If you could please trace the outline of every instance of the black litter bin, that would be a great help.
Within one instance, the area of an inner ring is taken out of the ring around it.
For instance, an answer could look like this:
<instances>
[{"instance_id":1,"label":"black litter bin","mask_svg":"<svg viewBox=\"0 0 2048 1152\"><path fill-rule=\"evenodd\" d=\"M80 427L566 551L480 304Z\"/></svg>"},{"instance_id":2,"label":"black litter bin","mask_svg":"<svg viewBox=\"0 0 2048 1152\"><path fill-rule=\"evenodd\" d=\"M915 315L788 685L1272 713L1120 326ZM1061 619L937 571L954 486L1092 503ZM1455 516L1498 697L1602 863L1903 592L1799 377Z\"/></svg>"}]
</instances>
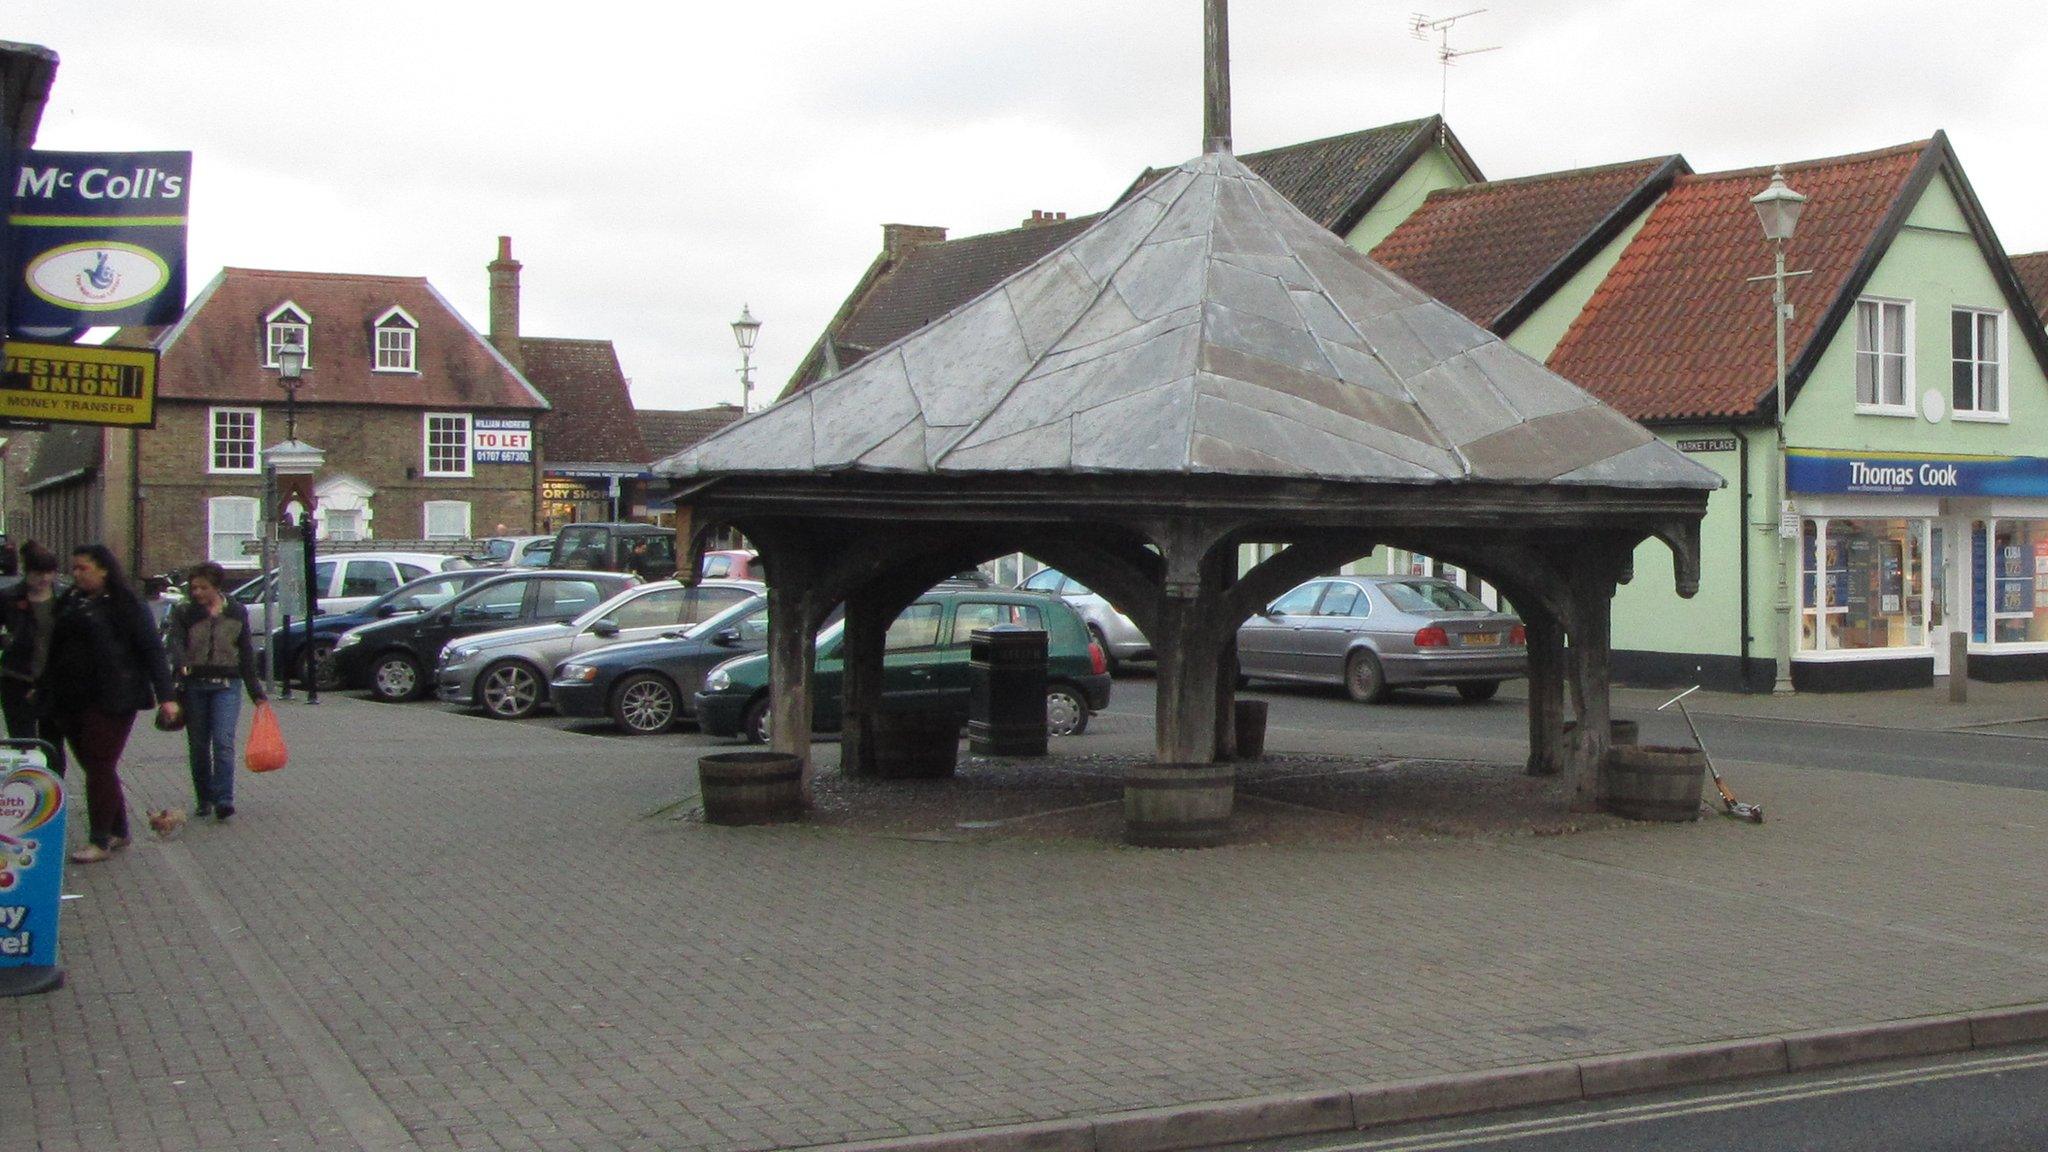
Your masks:
<instances>
[{"instance_id":1,"label":"black litter bin","mask_svg":"<svg viewBox=\"0 0 2048 1152\"><path fill-rule=\"evenodd\" d=\"M971 691L968 730L971 751L979 754L1001 756L1043 756L1047 750L1047 633L1008 624L972 632L970 640Z\"/></svg>"}]
</instances>

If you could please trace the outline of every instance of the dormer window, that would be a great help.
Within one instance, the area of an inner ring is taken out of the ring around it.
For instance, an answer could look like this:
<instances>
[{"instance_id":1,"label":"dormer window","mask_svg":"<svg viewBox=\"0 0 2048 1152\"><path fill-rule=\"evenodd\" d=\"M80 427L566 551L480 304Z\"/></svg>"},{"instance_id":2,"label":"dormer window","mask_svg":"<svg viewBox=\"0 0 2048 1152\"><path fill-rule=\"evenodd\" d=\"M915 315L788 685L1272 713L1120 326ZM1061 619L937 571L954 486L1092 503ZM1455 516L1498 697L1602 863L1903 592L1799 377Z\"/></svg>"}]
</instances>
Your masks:
<instances>
[{"instance_id":1,"label":"dormer window","mask_svg":"<svg viewBox=\"0 0 2048 1152\"><path fill-rule=\"evenodd\" d=\"M413 373L417 371L416 360L418 323L401 308L393 307L380 317L374 325L375 355L375 370L379 372Z\"/></svg>"},{"instance_id":2,"label":"dormer window","mask_svg":"<svg viewBox=\"0 0 2048 1152\"><path fill-rule=\"evenodd\" d=\"M283 348L296 347L306 356L302 366L310 367L310 317L294 303L286 302L266 316L266 347L265 366L271 368L279 367L278 354Z\"/></svg>"}]
</instances>

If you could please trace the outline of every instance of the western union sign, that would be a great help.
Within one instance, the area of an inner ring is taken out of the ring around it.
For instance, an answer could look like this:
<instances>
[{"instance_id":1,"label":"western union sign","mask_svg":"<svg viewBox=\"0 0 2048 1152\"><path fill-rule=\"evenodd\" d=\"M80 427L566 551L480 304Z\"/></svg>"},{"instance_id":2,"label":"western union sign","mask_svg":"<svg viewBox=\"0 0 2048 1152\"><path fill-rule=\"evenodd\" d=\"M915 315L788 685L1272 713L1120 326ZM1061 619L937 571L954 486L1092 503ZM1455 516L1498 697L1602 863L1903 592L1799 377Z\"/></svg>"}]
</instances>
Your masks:
<instances>
[{"instance_id":1,"label":"western union sign","mask_svg":"<svg viewBox=\"0 0 2048 1152\"><path fill-rule=\"evenodd\" d=\"M5 342L4 368L0 368L0 420L62 423L141 428L154 428L158 354L154 350L36 343L10 340Z\"/></svg>"}]
</instances>

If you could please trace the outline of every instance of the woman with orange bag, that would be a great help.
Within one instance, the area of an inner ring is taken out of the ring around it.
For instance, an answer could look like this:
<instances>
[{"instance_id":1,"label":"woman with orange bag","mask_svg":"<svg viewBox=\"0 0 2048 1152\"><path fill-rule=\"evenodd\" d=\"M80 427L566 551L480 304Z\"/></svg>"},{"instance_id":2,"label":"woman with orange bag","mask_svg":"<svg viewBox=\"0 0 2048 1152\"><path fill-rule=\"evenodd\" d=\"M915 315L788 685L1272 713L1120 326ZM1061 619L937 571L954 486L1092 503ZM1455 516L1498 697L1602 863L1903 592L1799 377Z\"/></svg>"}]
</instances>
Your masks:
<instances>
[{"instance_id":1,"label":"woman with orange bag","mask_svg":"<svg viewBox=\"0 0 2048 1152\"><path fill-rule=\"evenodd\" d=\"M208 560L188 571L188 599L171 611L166 633L170 662L184 708L189 761L198 816L213 815L217 822L226 822L234 815L235 737L240 708L240 690L245 690L253 704L267 700L257 676L247 608L223 595L225 573L221 566Z\"/></svg>"}]
</instances>

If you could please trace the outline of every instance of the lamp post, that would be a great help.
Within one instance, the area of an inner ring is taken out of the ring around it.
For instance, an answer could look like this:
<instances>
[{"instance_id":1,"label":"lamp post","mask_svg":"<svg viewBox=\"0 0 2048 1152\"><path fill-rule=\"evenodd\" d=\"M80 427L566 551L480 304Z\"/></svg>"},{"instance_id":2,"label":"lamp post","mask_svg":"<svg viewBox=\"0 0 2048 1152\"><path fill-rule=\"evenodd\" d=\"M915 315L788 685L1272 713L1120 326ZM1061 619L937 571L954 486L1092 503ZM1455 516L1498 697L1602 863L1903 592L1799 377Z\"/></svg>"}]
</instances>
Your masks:
<instances>
[{"instance_id":1,"label":"lamp post","mask_svg":"<svg viewBox=\"0 0 2048 1152\"><path fill-rule=\"evenodd\" d=\"M1808 198L1788 187L1780 169L1774 169L1769 186L1751 199L1767 240L1774 245L1773 296L1777 433L1776 493L1778 508L1779 561L1776 606L1778 633L1774 695L1793 691L1791 672L1795 625L1791 612L1790 570L1797 561L1796 544L1801 528L1788 491L1786 420L1788 403L1786 383L1786 324L1792 313L1786 290L1786 279L1809 272L1786 272L1785 245L1792 237ZM1816 593L1824 593L1822 581L1816 580Z\"/></svg>"},{"instance_id":2,"label":"lamp post","mask_svg":"<svg viewBox=\"0 0 2048 1152\"><path fill-rule=\"evenodd\" d=\"M303 348L296 346L286 346L279 349L277 356L280 385L286 392L287 441L296 441L295 418L295 399L297 390L301 386L305 357Z\"/></svg>"},{"instance_id":3,"label":"lamp post","mask_svg":"<svg viewBox=\"0 0 2048 1152\"><path fill-rule=\"evenodd\" d=\"M751 315L749 306L743 304L742 316L730 324L742 356L742 367L739 371L742 387L742 413L749 411L752 386L750 359L762 323Z\"/></svg>"},{"instance_id":4,"label":"lamp post","mask_svg":"<svg viewBox=\"0 0 2048 1152\"><path fill-rule=\"evenodd\" d=\"M301 653L304 664L304 683L307 704L318 704L317 670L314 640L314 619L318 613L318 589L315 582L317 524L314 513L314 491L311 478L325 460L321 450L297 441L295 399L302 380L305 357L303 346L284 346L277 352L279 383L286 393L287 441L266 451L265 462L270 474L289 478L301 511L296 525L300 533L305 595L304 618L305 635Z\"/></svg>"}]
</instances>

